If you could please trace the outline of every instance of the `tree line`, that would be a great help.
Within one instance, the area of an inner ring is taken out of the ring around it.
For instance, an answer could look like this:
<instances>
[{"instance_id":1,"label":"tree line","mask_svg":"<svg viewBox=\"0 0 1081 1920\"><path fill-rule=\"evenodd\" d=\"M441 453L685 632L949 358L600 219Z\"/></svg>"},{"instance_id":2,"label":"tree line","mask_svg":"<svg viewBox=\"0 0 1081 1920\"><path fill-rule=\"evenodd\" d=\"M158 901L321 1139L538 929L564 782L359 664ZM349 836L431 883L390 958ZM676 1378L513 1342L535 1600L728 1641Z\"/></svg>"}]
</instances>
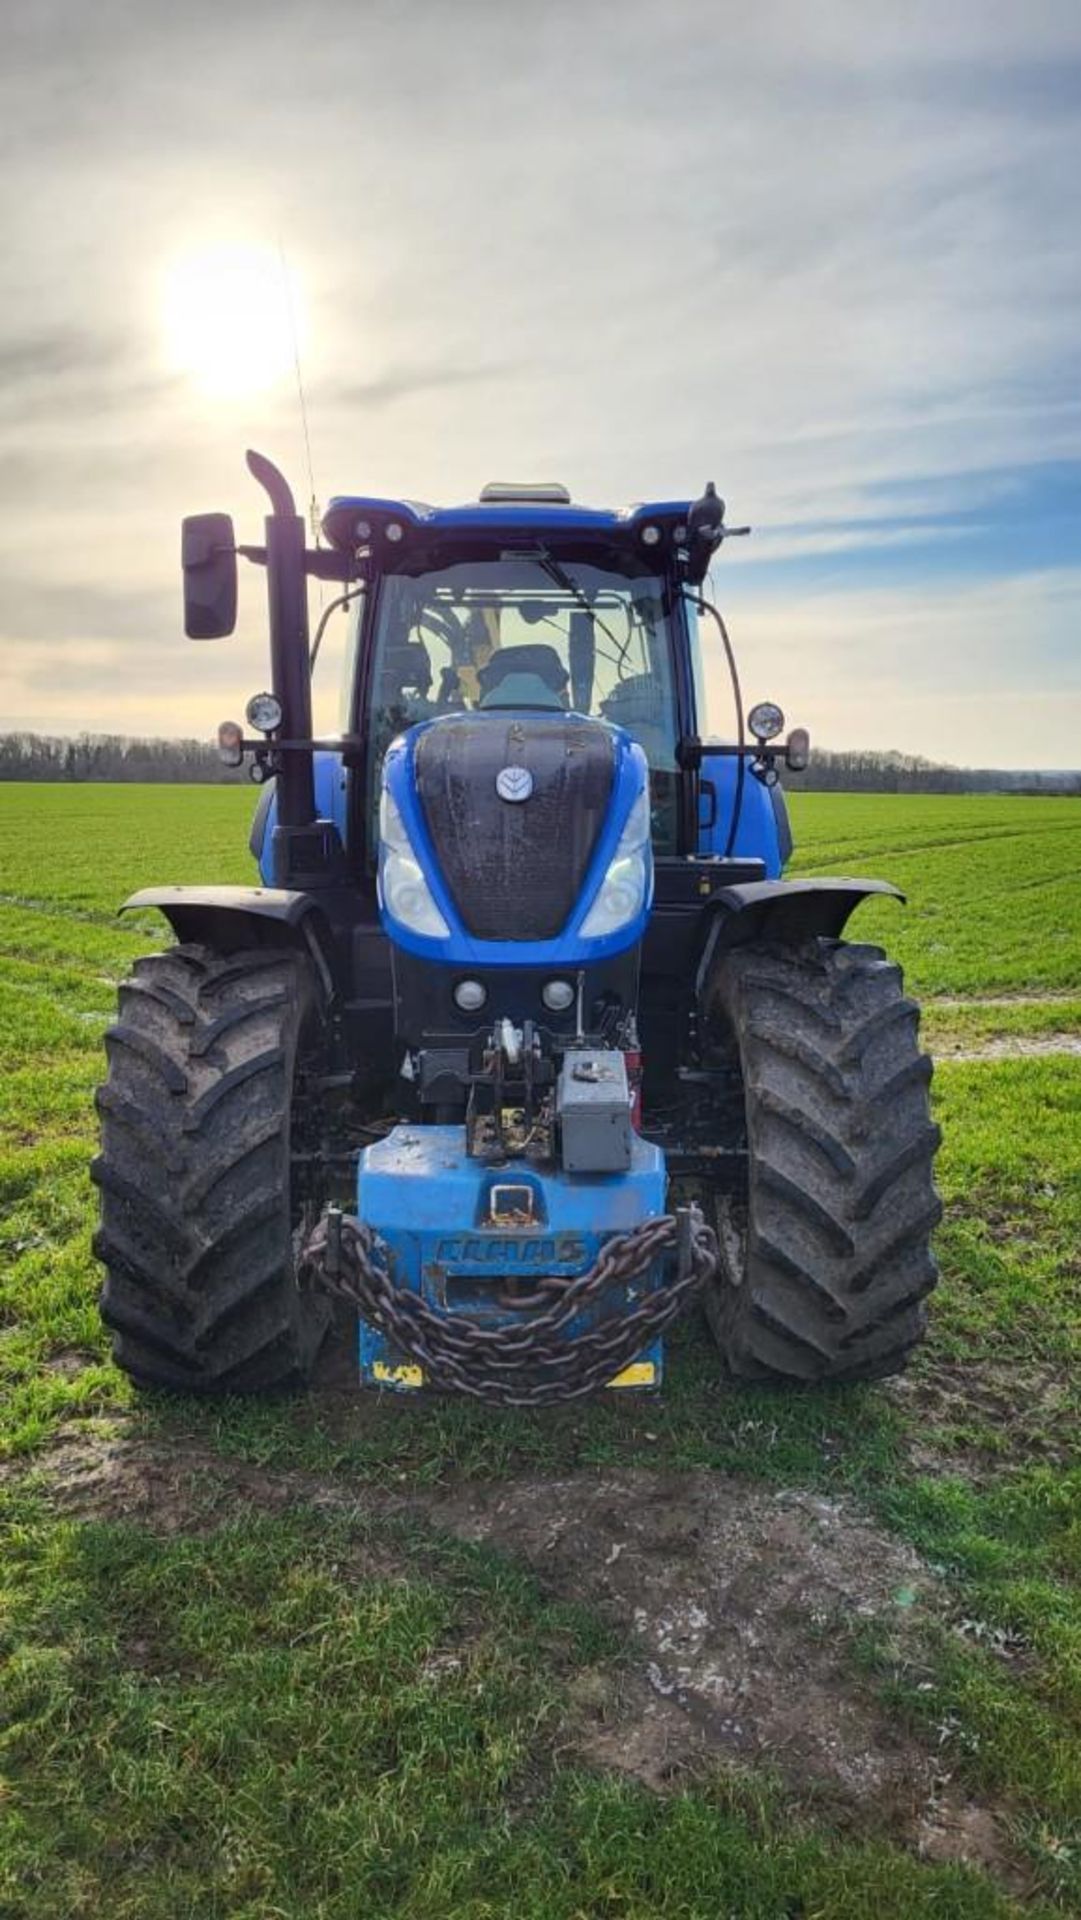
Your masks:
<instances>
[{"instance_id":1,"label":"tree line","mask_svg":"<svg viewBox=\"0 0 1081 1920\"><path fill-rule=\"evenodd\" d=\"M0 780L63 782L107 781L112 782L193 783L236 782L244 772L223 767L214 745L194 739L164 739L85 733L73 738L25 732L0 733Z\"/></svg>"},{"instance_id":2,"label":"tree line","mask_svg":"<svg viewBox=\"0 0 1081 1920\"><path fill-rule=\"evenodd\" d=\"M212 744L192 739L177 740L85 733L73 738L25 732L0 733L0 780L70 782L234 783L247 777L245 771L223 767ZM785 785L811 791L881 791L903 793L1017 792L1081 794L1081 773L959 768L897 751L814 749L809 769L802 775L785 774Z\"/></svg>"},{"instance_id":3,"label":"tree line","mask_svg":"<svg viewBox=\"0 0 1081 1920\"><path fill-rule=\"evenodd\" d=\"M868 791L906 793L964 793L992 792L1081 794L1081 771L1015 770L958 767L902 752L861 749L835 750L815 748L805 775L785 774L785 784L812 791Z\"/></svg>"}]
</instances>

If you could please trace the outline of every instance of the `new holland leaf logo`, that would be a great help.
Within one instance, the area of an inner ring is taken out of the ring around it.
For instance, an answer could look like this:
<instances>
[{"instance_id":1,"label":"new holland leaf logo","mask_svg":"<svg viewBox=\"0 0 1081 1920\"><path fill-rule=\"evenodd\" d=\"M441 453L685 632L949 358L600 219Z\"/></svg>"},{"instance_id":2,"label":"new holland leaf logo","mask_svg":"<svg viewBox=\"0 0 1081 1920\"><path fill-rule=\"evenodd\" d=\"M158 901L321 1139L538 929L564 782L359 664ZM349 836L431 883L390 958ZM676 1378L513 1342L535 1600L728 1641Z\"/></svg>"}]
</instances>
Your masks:
<instances>
[{"instance_id":1,"label":"new holland leaf logo","mask_svg":"<svg viewBox=\"0 0 1081 1920\"><path fill-rule=\"evenodd\" d=\"M501 769L496 778L496 789L499 796L506 802L525 802L533 792L533 777L527 768L511 765Z\"/></svg>"}]
</instances>

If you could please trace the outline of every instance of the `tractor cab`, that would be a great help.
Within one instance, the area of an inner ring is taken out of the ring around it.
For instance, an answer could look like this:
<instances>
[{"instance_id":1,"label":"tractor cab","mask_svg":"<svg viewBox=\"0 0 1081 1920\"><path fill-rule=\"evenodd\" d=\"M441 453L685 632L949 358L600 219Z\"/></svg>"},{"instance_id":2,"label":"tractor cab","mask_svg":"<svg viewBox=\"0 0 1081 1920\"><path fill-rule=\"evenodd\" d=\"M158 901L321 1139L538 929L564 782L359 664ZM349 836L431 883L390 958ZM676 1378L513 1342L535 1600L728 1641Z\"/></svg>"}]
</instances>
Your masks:
<instances>
[{"instance_id":1,"label":"tractor cab","mask_svg":"<svg viewBox=\"0 0 1081 1920\"><path fill-rule=\"evenodd\" d=\"M674 661L674 601L667 582L645 565L645 556L631 545L565 560L549 527L529 545L506 547L507 530L494 528L495 538L456 559L453 542L442 542L443 565L429 566L422 550L407 571L381 570L370 618L363 625L357 657L371 655L367 683L358 678L356 721L371 739L373 773L394 735L415 722L453 713L571 712L624 728L642 747L650 766L658 845L675 852L678 836L677 751L681 730Z\"/></svg>"},{"instance_id":2,"label":"tractor cab","mask_svg":"<svg viewBox=\"0 0 1081 1920\"><path fill-rule=\"evenodd\" d=\"M723 654L711 630L712 651L702 654L696 582L689 579L687 553L689 503L667 502L608 512L577 506L561 485L487 486L474 506L439 509L360 496L333 500L322 525L329 541L363 568L367 586L354 611L345 708L351 733L364 739L365 780L351 826L367 828L367 858L373 861L379 770L390 741L412 724L460 712L573 712L622 729L642 748L649 768L653 844L659 857L741 852L764 861L767 875L781 872L784 828L774 824L775 806L745 792L736 833L730 837L732 808L718 797L718 779L702 779L699 744L713 714L727 702L727 739L707 741L706 752L735 743L739 724ZM731 759L718 778L730 799L737 767Z\"/></svg>"}]
</instances>

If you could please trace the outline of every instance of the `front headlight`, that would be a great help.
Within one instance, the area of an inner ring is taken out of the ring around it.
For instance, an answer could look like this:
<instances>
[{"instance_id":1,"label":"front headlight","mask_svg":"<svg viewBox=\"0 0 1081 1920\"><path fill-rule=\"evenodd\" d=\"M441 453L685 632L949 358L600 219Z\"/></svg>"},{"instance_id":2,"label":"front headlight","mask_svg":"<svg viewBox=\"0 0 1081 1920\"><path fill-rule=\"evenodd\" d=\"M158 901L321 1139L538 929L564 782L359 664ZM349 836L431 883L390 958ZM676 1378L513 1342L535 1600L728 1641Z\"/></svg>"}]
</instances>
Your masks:
<instances>
[{"instance_id":1,"label":"front headlight","mask_svg":"<svg viewBox=\"0 0 1081 1920\"><path fill-rule=\"evenodd\" d=\"M582 925L581 932L584 938L597 938L615 933L639 917L646 903L651 873L651 827L648 785L636 800L596 897Z\"/></svg>"},{"instance_id":2,"label":"front headlight","mask_svg":"<svg viewBox=\"0 0 1081 1920\"><path fill-rule=\"evenodd\" d=\"M418 861L399 811L388 789L384 786L380 802L380 890L383 905L389 916L410 931L431 938L448 938L450 930L432 895L428 882Z\"/></svg>"}]
</instances>

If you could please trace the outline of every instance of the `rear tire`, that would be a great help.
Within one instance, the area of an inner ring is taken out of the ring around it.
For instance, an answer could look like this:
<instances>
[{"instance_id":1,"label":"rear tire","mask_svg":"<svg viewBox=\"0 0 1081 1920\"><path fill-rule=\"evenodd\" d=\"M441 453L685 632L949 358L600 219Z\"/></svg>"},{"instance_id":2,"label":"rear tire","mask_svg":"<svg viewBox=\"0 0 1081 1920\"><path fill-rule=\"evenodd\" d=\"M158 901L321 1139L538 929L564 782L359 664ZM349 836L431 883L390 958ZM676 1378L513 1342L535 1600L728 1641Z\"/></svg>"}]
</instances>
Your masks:
<instances>
[{"instance_id":1,"label":"rear tire","mask_svg":"<svg viewBox=\"0 0 1081 1920\"><path fill-rule=\"evenodd\" d=\"M100 1301L118 1364L138 1383L204 1394L255 1391L294 1383L307 1377L326 1326L326 1308L296 1287L294 1237L306 1222L291 1179L291 1140L299 1118L298 1085L305 1063L319 1059L324 1024L314 974L306 956L271 948L223 954L194 944L138 960L132 977L120 987L119 1019L105 1037L110 1070L97 1096L103 1147L91 1170L101 1196L101 1220L93 1248L107 1270Z\"/></svg>"},{"instance_id":2,"label":"rear tire","mask_svg":"<svg viewBox=\"0 0 1081 1920\"><path fill-rule=\"evenodd\" d=\"M874 947L817 939L797 948L740 947L720 956L707 987L703 1015L721 1058L736 1058L743 1082L747 1152L746 1184L740 1195L719 1199L717 1223L724 1257L722 1275L707 1295L706 1312L727 1368L743 1378L829 1383L873 1379L901 1370L926 1329L926 1298L938 1280L929 1240L942 1210L933 1182L933 1161L941 1136L929 1113L930 1058L918 1048L918 1005L903 994L900 969Z\"/></svg>"}]
</instances>

